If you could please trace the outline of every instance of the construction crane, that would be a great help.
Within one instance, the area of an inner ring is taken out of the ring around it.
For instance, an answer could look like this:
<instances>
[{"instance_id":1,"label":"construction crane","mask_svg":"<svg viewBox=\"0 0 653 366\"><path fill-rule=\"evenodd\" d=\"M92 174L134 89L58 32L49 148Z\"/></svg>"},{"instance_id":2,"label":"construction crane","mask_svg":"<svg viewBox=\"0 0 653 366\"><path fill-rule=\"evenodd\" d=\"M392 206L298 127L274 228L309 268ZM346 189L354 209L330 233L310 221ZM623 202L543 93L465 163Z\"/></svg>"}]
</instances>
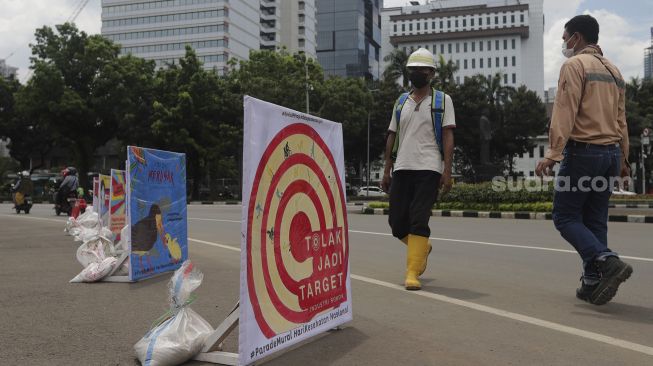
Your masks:
<instances>
[{"instance_id":1,"label":"construction crane","mask_svg":"<svg viewBox=\"0 0 653 366\"><path fill-rule=\"evenodd\" d=\"M67 18L66 22L70 23L74 23L77 18L87 5L90 1L91 0L79 0L73 11L69 17ZM25 82L31 78L33 74L34 70L33 69L29 69L24 79L24 83ZM16 51L13 51L7 58L11 57Z\"/></svg>"},{"instance_id":2,"label":"construction crane","mask_svg":"<svg viewBox=\"0 0 653 366\"><path fill-rule=\"evenodd\" d=\"M73 12L68 18L66 22L73 23L74 23L76 19L86 6L89 2L91 0L80 0L76 6Z\"/></svg>"}]
</instances>

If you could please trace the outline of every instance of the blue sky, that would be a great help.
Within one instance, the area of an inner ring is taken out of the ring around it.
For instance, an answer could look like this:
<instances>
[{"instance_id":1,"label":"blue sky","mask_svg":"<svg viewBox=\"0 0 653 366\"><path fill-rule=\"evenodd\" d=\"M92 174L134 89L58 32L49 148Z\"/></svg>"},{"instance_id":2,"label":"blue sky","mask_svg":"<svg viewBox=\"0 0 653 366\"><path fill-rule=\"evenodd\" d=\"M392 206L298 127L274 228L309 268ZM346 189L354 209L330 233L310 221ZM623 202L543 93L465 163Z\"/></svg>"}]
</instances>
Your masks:
<instances>
[{"instance_id":1,"label":"blue sky","mask_svg":"<svg viewBox=\"0 0 653 366\"><path fill-rule=\"evenodd\" d=\"M544 47L545 87L556 86L559 68L564 59L560 52L560 38L565 21L577 14L588 13L596 17L601 25L600 44L607 56L619 67L626 78L643 76L643 49L650 45L650 28L653 24L653 0L623 0L619 1L597 0L544 0L545 24ZM8 54L15 53L7 60L8 64L19 67L19 79L24 80L29 64L30 51L28 44L33 41L33 34L35 29L45 24L50 25L61 23L69 17L80 0L0 0L0 54L0 58L7 58ZM100 29L101 0L92 0L76 20L78 27L90 33L98 33ZM384 0L384 7L407 5L408 0Z\"/></svg>"}]
</instances>

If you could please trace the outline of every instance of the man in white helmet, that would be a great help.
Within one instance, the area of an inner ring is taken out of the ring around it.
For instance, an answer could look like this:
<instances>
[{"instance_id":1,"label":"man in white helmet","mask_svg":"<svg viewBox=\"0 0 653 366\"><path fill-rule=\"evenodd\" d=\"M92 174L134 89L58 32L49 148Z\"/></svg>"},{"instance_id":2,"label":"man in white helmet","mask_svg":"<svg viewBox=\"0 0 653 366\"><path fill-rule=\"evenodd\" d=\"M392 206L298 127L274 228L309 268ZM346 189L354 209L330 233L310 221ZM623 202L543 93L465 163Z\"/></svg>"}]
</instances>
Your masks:
<instances>
[{"instance_id":1,"label":"man in white helmet","mask_svg":"<svg viewBox=\"0 0 653 366\"><path fill-rule=\"evenodd\" d=\"M413 89L408 93L402 94L396 102L388 131L385 155L385 170L381 185L386 192L390 189L390 207L389 222L393 235L407 245L407 263L405 283L406 290L419 290L421 286L418 277L425 271L427 258L431 248L429 241L430 231L428 224L432 208L436 201L440 189L444 194L451 189L452 162L454 145L453 128L455 128L455 117L453 103L449 96L431 87L431 81L435 74L435 58L428 50L421 48L411 54L407 64Z\"/></svg>"}]
</instances>

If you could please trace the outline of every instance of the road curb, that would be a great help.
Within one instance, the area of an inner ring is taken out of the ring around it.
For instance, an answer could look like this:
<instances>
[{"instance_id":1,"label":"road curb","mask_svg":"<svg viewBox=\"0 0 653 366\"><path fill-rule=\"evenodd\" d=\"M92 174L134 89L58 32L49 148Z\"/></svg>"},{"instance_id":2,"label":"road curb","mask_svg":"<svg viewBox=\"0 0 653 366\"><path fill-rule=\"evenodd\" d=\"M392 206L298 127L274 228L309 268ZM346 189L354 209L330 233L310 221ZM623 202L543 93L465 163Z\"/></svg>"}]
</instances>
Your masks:
<instances>
[{"instance_id":1,"label":"road curb","mask_svg":"<svg viewBox=\"0 0 653 366\"><path fill-rule=\"evenodd\" d=\"M608 208L632 209L653 209L653 204L609 204Z\"/></svg>"},{"instance_id":2,"label":"road curb","mask_svg":"<svg viewBox=\"0 0 653 366\"><path fill-rule=\"evenodd\" d=\"M528 220L552 220L552 214L539 212L509 212L487 211L459 210L431 210L432 216L441 217L478 218L505 219ZM653 223L653 216L647 215L609 215L608 221L613 222L644 223ZM390 209L384 208L371 208L367 207L362 209L361 213L371 215L388 215Z\"/></svg>"}]
</instances>

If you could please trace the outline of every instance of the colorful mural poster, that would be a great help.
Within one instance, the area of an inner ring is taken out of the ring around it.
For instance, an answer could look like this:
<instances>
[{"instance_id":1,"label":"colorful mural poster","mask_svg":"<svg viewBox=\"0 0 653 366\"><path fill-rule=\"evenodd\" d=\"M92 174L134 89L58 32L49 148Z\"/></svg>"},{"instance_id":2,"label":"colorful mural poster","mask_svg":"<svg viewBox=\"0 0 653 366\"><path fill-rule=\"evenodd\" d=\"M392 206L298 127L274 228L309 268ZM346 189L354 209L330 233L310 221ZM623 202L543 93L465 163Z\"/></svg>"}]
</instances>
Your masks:
<instances>
[{"instance_id":1,"label":"colorful mural poster","mask_svg":"<svg viewBox=\"0 0 653 366\"><path fill-rule=\"evenodd\" d=\"M188 257L186 190L186 154L129 146L127 163L127 221L130 226L130 280L136 281L150 277L159 273L176 270Z\"/></svg>"},{"instance_id":2,"label":"colorful mural poster","mask_svg":"<svg viewBox=\"0 0 653 366\"><path fill-rule=\"evenodd\" d=\"M111 177L107 175L100 174L98 178L99 180L99 208L98 212L101 222L104 227L109 227L110 205L110 199Z\"/></svg>"},{"instance_id":3,"label":"colorful mural poster","mask_svg":"<svg viewBox=\"0 0 653 366\"><path fill-rule=\"evenodd\" d=\"M126 222L126 207L125 200L126 196L125 191L125 171L111 169L111 176L110 199L110 205L109 228L114 234L116 243L121 239L120 234Z\"/></svg>"},{"instance_id":4,"label":"colorful mural poster","mask_svg":"<svg viewBox=\"0 0 653 366\"><path fill-rule=\"evenodd\" d=\"M239 364L246 365L347 322L352 319L348 226L345 194L343 137L341 124L284 108L246 96L244 102L244 150L240 300L239 339Z\"/></svg>"},{"instance_id":5,"label":"colorful mural poster","mask_svg":"<svg viewBox=\"0 0 653 366\"><path fill-rule=\"evenodd\" d=\"M93 181L93 211L99 213L99 178L94 176Z\"/></svg>"}]
</instances>

